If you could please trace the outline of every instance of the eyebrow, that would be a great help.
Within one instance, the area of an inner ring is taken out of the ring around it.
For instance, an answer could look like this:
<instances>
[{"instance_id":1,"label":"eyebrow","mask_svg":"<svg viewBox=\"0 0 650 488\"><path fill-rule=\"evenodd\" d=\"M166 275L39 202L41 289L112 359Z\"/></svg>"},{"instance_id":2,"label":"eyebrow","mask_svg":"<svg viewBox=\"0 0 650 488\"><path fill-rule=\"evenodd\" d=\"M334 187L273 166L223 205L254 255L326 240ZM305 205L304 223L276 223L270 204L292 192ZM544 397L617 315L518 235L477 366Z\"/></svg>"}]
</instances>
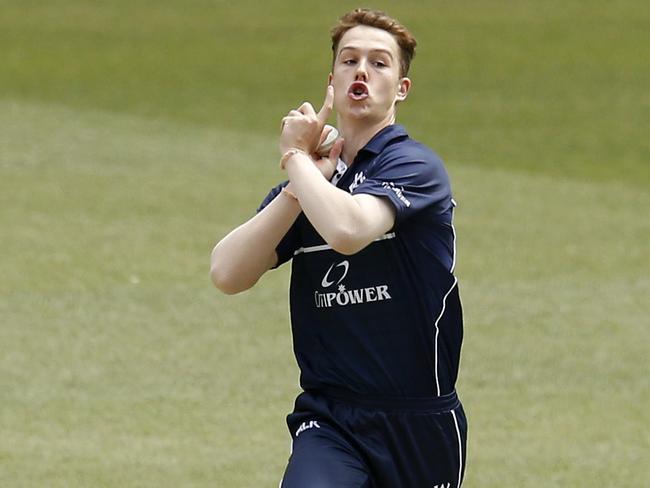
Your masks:
<instances>
[{"instance_id":1,"label":"eyebrow","mask_svg":"<svg viewBox=\"0 0 650 488\"><path fill-rule=\"evenodd\" d=\"M378 48L374 48L376 49L370 49L370 52L378 52L386 54L392 59L393 59L393 55L391 51L384 49ZM342 48L341 48L339 52L339 55L343 53L343 51L348 50L353 50L357 51L361 50L360 48L353 46L346 46Z\"/></svg>"}]
</instances>

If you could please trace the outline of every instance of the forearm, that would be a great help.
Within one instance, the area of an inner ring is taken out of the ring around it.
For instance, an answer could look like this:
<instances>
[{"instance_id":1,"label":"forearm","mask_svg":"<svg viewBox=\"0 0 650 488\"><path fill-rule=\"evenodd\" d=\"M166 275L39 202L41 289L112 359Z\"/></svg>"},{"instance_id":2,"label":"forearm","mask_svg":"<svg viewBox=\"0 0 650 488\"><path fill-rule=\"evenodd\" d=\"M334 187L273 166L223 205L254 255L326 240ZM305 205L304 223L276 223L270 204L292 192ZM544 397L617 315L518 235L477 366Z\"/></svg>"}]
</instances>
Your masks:
<instances>
[{"instance_id":1,"label":"forearm","mask_svg":"<svg viewBox=\"0 0 650 488\"><path fill-rule=\"evenodd\" d=\"M324 105L317 114L310 104L305 103L297 110L292 110L283 120L280 147L284 155L281 160L281 167L287 170L293 191L297 195L302 210L321 237L335 250L343 254L354 254L393 227L396 215L395 208L383 197L364 194L353 196L329 183L317 167L309 156L318 145L319 138L333 105L334 96L333 87L329 84ZM331 150L327 161L337 161L343 146L343 140L339 138Z\"/></svg>"},{"instance_id":2,"label":"forearm","mask_svg":"<svg viewBox=\"0 0 650 488\"><path fill-rule=\"evenodd\" d=\"M351 254L358 251L374 238L372 234L376 231L367 224L367 219L362 208L353 196L329 183L312 163L310 158L301 152L287 160L286 167L292 186L292 190L298 198L303 211L311 223L325 241L335 250L344 254Z\"/></svg>"},{"instance_id":3,"label":"forearm","mask_svg":"<svg viewBox=\"0 0 650 488\"><path fill-rule=\"evenodd\" d=\"M265 208L249 220L232 231L219 242L212 251L211 262L211 278L215 286L225 293L232 294L246 290L253 286L266 271L276 264L277 257L275 250L279 243L295 221L301 210L298 202L288 195L280 194Z\"/></svg>"}]
</instances>

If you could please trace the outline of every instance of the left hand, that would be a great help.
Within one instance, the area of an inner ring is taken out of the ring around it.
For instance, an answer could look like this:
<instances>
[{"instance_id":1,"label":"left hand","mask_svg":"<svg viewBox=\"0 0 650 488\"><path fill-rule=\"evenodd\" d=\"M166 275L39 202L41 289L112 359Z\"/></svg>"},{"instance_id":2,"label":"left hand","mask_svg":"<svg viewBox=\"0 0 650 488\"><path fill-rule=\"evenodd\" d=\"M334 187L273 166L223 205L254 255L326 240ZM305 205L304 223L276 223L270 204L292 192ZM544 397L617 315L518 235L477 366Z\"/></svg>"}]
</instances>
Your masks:
<instances>
[{"instance_id":1,"label":"left hand","mask_svg":"<svg viewBox=\"0 0 650 488\"><path fill-rule=\"evenodd\" d=\"M333 87L328 85L325 100L322 107L317 114L312 105L306 102L301 105L297 110L291 110L288 115L282 119L282 130L280 138L280 150L282 154L293 148L301 150L309 154L314 153L318 145L325 124L332 110L334 95Z\"/></svg>"},{"instance_id":2,"label":"left hand","mask_svg":"<svg viewBox=\"0 0 650 488\"><path fill-rule=\"evenodd\" d=\"M314 161L314 164L328 181L332 179L337 166L338 160L342 151L343 147L344 140L341 138L337 139L329 153L328 157L321 158Z\"/></svg>"}]
</instances>

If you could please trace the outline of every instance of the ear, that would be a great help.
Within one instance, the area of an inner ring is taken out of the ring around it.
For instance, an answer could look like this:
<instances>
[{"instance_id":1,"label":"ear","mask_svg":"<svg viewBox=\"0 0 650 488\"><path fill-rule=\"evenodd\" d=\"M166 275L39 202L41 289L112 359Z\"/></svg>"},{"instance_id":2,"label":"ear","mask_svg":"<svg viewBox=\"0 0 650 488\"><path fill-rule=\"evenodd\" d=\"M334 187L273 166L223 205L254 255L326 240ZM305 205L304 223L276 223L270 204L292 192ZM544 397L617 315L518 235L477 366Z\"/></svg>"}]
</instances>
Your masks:
<instances>
[{"instance_id":1,"label":"ear","mask_svg":"<svg viewBox=\"0 0 650 488\"><path fill-rule=\"evenodd\" d=\"M404 77L399 80L398 90L396 99L397 103L406 100L412 84L411 79Z\"/></svg>"},{"instance_id":2,"label":"ear","mask_svg":"<svg viewBox=\"0 0 650 488\"><path fill-rule=\"evenodd\" d=\"M330 72L328 76L328 86L332 84L333 76L334 75Z\"/></svg>"}]
</instances>

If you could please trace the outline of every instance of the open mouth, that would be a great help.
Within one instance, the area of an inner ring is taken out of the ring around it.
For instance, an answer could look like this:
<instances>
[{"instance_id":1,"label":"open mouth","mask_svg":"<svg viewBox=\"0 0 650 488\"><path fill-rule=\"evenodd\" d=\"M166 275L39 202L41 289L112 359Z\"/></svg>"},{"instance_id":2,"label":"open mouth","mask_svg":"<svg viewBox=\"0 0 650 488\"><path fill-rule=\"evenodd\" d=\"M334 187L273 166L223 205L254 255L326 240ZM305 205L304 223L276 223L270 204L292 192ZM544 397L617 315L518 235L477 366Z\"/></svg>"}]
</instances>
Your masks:
<instances>
[{"instance_id":1,"label":"open mouth","mask_svg":"<svg viewBox=\"0 0 650 488\"><path fill-rule=\"evenodd\" d=\"M348 92L348 96L352 99L357 101L366 99L369 95L368 88L366 84L362 82L355 82L350 85Z\"/></svg>"}]
</instances>

